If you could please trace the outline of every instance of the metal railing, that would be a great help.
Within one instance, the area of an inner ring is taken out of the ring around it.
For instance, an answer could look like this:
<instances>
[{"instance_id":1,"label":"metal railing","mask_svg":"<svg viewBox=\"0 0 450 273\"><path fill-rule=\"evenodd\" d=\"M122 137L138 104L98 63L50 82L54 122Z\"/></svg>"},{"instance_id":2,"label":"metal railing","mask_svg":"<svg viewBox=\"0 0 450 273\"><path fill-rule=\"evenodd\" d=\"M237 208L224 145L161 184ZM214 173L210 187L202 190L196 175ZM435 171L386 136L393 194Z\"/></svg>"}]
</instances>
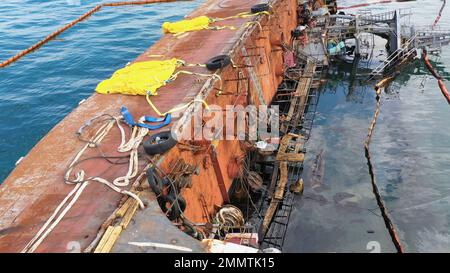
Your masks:
<instances>
[{"instance_id":1,"label":"metal railing","mask_svg":"<svg viewBox=\"0 0 450 273\"><path fill-rule=\"evenodd\" d=\"M416 50L415 44L417 36L417 32L416 34L412 36L409 40L404 43L403 46L395 51L390 55L389 55L387 59L372 71L367 81L371 80L375 77L382 74L391 67L400 61L411 56Z\"/></svg>"}]
</instances>

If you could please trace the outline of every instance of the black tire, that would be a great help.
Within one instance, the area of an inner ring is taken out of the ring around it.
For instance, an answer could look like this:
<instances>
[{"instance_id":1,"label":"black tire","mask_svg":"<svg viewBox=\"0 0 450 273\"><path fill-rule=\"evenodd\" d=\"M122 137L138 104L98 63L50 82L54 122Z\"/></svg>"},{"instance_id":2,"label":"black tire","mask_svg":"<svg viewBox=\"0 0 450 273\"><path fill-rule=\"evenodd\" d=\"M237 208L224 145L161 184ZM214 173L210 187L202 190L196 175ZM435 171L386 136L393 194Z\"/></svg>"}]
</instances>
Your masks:
<instances>
[{"instance_id":1,"label":"black tire","mask_svg":"<svg viewBox=\"0 0 450 273\"><path fill-rule=\"evenodd\" d=\"M162 188L158 182L155 176L155 167L151 167L153 168L149 168L146 173L147 175L147 180L149 184L151 189L155 194L157 197L161 195L162 191Z\"/></svg>"},{"instance_id":2,"label":"black tire","mask_svg":"<svg viewBox=\"0 0 450 273\"><path fill-rule=\"evenodd\" d=\"M251 13L255 14L260 12L269 11L270 7L269 4L258 4L251 7Z\"/></svg>"},{"instance_id":3,"label":"black tire","mask_svg":"<svg viewBox=\"0 0 450 273\"><path fill-rule=\"evenodd\" d=\"M220 55L210 59L206 64L207 69L213 71L218 69L223 68L231 64L231 58L227 55Z\"/></svg>"},{"instance_id":4,"label":"black tire","mask_svg":"<svg viewBox=\"0 0 450 273\"><path fill-rule=\"evenodd\" d=\"M144 148L147 154L150 155L162 154L168 151L172 148L177 144L177 142L172 136L171 131L165 131L153 135L146 141L144 143ZM160 141L156 142L158 138L159 140Z\"/></svg>"},{"instance_id":5,"label":"black tire","mask_svg":"<svg viewBox=\"0 0 450 273\"><path fill-rule=\"evenodd\" d=\"M162 195L164 188L169 185L170 181L169 182L167 177L162 179L158 176L157 176L155 171L155 167L152 167L147 170L146 175L147 173L147 180L149 184L151 189L155 194L158 197Z\"/></svg>"},{"instance_id":6,"label":"black tire","mask_svg":"<svg viewBox=\"0 0 450 273\"><path fill-rule=\"evenodd\" d=\"M167 209L167 207L165 207L165 211L169 220L173 221L179 218L186 208L186 202L182 196L179 196L177 201L176 197L172 195L168 195L165 199L166 203L169 203L170 209Z\"/></svg>"}]
</instances>

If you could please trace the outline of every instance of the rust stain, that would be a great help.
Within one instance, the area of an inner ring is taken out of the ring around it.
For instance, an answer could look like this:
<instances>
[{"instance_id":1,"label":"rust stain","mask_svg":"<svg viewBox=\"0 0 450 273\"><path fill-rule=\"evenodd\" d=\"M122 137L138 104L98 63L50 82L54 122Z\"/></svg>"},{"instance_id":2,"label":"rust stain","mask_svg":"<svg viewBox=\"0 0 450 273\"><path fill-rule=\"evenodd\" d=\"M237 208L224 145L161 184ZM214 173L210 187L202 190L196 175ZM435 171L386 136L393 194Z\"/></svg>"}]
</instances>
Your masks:
<instances>
[{"instance_id":1,"label":"rust stain","mask_svg":"<svg viewBox=\"0 0 450 273\"><path fill-rule=\"evenodd\" d=\"M142 96L107 95L93 94L47 134L29 153L4 182L0 189L0 227L3 231L0 237L0 252L18 252L25 246L66 195L72 190L73 186L64 183L63 176L69 163L84 144L77 140L75 133L86 121L99 114L119 115L120 106L127 106L133 116L152 115L156 116ZM283 60L279 45L281 41L290 39L290 31L296 27L296 11L289 16L285 10L295 11L297 4L297 0L276 0L272 2L276 16L261 16L262 31L258 26L254 26L252 32L240 42L244 30L201 31L190 33L180 39L168 34L135 60L135 62L153 59L149 55L163 55L161 59L176 57L190 63L204 63L212 57L228 52L238 44L232 60L236 63L244 63L244 58L240 52L242 47L246 47L250 55L256 52L249 49L258 47L261 57L252 56L253 70L261 83L265 102L271 101L281 80L278 74L283 68ZM90 183L74 206L37 250L37 252L67 252L67 242L74 241L80 242L82 248L86 248L92 241L103 223L115 210L121 201L121 195L98 183ZM188 164L201 166L199 176L193 176L193 186L182 191L187 204L185 215L193 222L204 222L205 211L204 204L207 204L207 212L212 215L216 207L223 203L223 198L215 179L215 170L208 164L204 164L206 154L201 152L196 153L181 149L177 146L162 158L160 166L166 171L170 170L170 162L181 158ZM180 103L189 101L202 90L202 86L207 81L188 76L180 76L176 81L160 89L153 101L162 112ZM252 5L259 4L258 0L245 1L235 0L210 0L188 16L208 15L214 17L225 17L249 10ZM238 141L220 141L217 147L217 157L226 189L231 186L232 181L227 172L227 164L234 158L245 154ZM88 176L101 174L105 178L111 180L126 173L128 166L119 165L112 167L104 161L96 160L85 162L79 166L86 171ZM104 153L110 155L117 155L116 149L120 141L119 131L115 128L103 141L101 147ZM216 96L210 87L206 100L210 104L222 106L247 102L234 96ZM246 69L229 66L221 71L222 79L251 78ZM257 101L256 85L247 79L240 86L248 96ZM236 93L236 82L224 80L223 93ZM241 27L248 19L230 20L227 24ZM197 67L188 69L200 73L211 73L204 68ZM93 149L86 156L99 155ZM204 200L203 206L199 198L203 193ZM142 169L145 162L141 159Z\"/></svg>"}]
</instances>

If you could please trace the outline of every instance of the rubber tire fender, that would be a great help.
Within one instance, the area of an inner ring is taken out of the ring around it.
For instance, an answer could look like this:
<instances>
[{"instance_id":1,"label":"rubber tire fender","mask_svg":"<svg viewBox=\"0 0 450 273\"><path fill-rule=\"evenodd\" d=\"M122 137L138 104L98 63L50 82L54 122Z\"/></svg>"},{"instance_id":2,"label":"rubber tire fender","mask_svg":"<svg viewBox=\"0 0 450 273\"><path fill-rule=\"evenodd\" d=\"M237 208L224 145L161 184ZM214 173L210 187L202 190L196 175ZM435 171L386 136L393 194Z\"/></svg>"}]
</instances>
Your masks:
<instances>
[{"instance_id":1,"label":"rubber tire fender","mask_svg":"<svg viewBox=\"0 0 450 273\"><path fill-rule=\"evenodd\" d=\"M146 173L147 175L147 180L150 186L150 187L155 194L157 196L161 196L163 191L166 186L170 184L170 181L166 178L160 179L162 178L157 177L155 173L155 167L151 167L153 168L149 168Z\"/></svg>"},{"instance_id":2,"label":"rubber tire fender","mask_svg":"<svg viewBox=\"0 0 450 273\"><path fill-rule=\"evenodd\" d=\"M206 66L208 70L213 71L223 68L231 64L231 58L227 55L219 55L215 57L214 57L207 61Z\"/></svg>"},{"instance_id":3,"label":"rubber tire fender","mask_svg":"<svg viewBox=\"0 0 450 273\"><path fill-rule=\"evenodd\" d=\"M155 172L155 167L152 167L148 169L146 173L148 182L152 191L154 192L156 196L160 196L162 193L162 188L159 182L156 177Z\"/></svg>"},{"instance_id":4,"label":"rubber tire fender","mask_svg":"<svg viewBox=\"0 0 450 273\"><path fill-rule=\"evenodd\" d=\"M145 150L148 155L151 155L162 154L168 151L172 148L177 144L177 142L172 136L171 131L164 131L153 135L149 137L149 139L145 141L143 145ZM158 143L154 143L158 137L159 139L160 137L160 142Z\"/></svg>"},{"instance_id":5,"label":"rubber tire fender","mask_svg":"<svg viewBox=\"0 0 450 273\"><path fill-rule=\"evenodd\" d=\"M257 4L251 7L251 13L254 14L261 12L269 11L270 7L269 4L264 4L265 3L261 4Z\"/></svg>"},{"instance_id":6,"label":"rubber tire fender","mask_svg":"<svg viewBox=\"0 0 450 273\"><path fill-rule=\"evenodd\" d=\"M165 213L167 213L167 216L170 221L173 221L180 217L182 212L186 209L186 202L182 196L178 196L178 202L176 201L176 197L173 195L167 195L165 199L166 203L169 203L171 207L172 208L168 209L164 206L165 210Z\"/></svg>"}]
</instances>

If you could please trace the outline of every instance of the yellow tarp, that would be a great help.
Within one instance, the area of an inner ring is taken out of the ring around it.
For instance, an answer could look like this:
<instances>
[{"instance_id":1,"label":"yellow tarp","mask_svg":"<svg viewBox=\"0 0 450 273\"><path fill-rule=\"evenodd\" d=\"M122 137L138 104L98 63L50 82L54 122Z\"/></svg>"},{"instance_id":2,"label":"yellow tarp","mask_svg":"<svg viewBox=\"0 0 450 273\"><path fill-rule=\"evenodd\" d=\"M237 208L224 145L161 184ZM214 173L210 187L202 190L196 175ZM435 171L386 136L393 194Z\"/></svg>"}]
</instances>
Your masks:
<instances>
[{"instance_id":1,"label":"yellow tarp","mask_svg":"<svg viewBox=\"0 0 450 273\"><path fill-rule=\"evenodd\" d=\"M96 87L96 92L103 94L111 94L118 93L128 95L146 95L147 91L151 96L156 93L157 89L165 85L167 80L172 76L174 72L181 64L180 60L175 59L160 61L155 61L137 62L116 71L111 78L103 81Z\"/></svg>"},{"instance_id":2,"label":"yellow tarp","mask_svg":"<svg viewBox=\"0 0 450 273\"><path fill-rule=\"evenodd\" d=\"M191 19L187 20L183 20L171 23L172 22L164 22L162 26L163 32L165 33L169 33L176 34L191 31L206 29L209 27L210 19L209 17L205 16L201 16Z\"/></svg>"}]
</instances>

